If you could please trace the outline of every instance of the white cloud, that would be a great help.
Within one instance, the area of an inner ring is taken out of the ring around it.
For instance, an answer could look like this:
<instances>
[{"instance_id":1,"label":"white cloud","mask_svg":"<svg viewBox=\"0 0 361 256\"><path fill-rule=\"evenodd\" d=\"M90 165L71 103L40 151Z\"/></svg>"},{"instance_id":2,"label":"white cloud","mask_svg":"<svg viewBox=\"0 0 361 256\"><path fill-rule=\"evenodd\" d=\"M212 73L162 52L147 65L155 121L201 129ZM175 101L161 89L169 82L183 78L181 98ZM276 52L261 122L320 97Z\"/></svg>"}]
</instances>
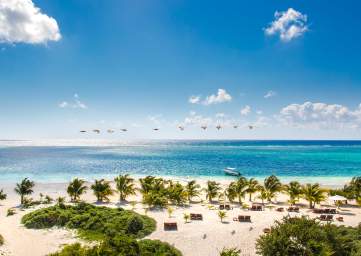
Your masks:
<instances>
[{"instance_id":1,"label":"white cloud","mask_svg":"<svg viewBox=\"0 0 361 256\"><path fill-rule=\"evenodd\" d=\"M361 127L361 105L354 110L349 110L346 106L335 104L304 102L306 103L300 104L291 104L285 107L280 111L279 120L284 124L293 126L298 127L304 127L322 129L356 128Z\"/></svg>"},{"instance_id":2,"label":"white cloud","mask_svg":"<svg viewBox=\"0 0 361 256\"><path fill-rule=\"evenodd\" d=\"M274 91L271 90L267 92L264 96L264 98L267 98L265 99L270 98L275 96L278 94Z\"/></svg>"},{"instance_id":3,"label":"white cloud","mask_svg":"<svg viewBox=\"0 0 361 256\"><path fill-rule=\"evenodd\" d=\"M5 43L24 43L37 44L46 43L49 41L57 41L61 39L61 36L58 25L55 19L40 12L42 11L30 0L0 0L0 42Z\"/></svg>"},{"instance_id":4,"label":"white cloud","mask_svg":"<svg viewBox=\"0 0 361 256\"><path fill-rule=\"evenodd\" d=\"M202 115L198 115L196 112L192 111L191 111L187 117L185 118L183 123L186 125L209 125L213 122L212 118L204 117Z\"/></svg>"},{"instance_id":5,"label":"white cloud","mask_svg":"<svg viewBox=\"0 0 361 256\"><path fill-rule=\"evenodd\" d=\"M231 101L232 99L231 95L226 92L226 90L222 89L218 89L217 95L212 94L212 95L206 97L206 98L203 102L204 106L205 105L217 104Z\"/></svg>"},{"instance_id":6,"label":"white cloud","mask_svg":"<svg viewBox=\"0 0 361 256\"><path fill-rule=\"evenodd\" d=\"M191 96L189 99L189 103L193 104L197 104L200 103L200 96Z\"/></svg>"},{"instance_id":7,"label":"white cloud","mask_svg":"<svg viewBox=\"0 0 361 256\"><path fill-rule=\"evenodd\" d=\"M263 111L261 110L257 110L256 113L258 115L262 115L263 113Z\"/></svg>"},{"instance_id":8,"label":"white cloud","mask_svg":"<svg viewBox=\"0 0 361 256\"><path fill-rule=\"evenodd\" d=\"M223 113L216 113L215 117L216 115L216 118L224 118L225 116L225 114Z\"/></svg>"},{"instance_id":9,"label":"white cloud","mask_svg":"<svg viewBox=\"0 0 361 256\"><path fill-rule=\"evenodd\" d=\"M301 13L297 11L290 7L287 11L281 12L276 11L274 15L275 19L265 30L266 35L272 35L279 34L281 41L287 42L304 34L308 30L307 21L307 15Z\"/></svg>"},{"instance_id":10,"label":"white cloud","mask_svg":"<svg viewBox=\"0 0 361 256\"><path fill-rule=\"evenodd\" d=\"M247 116L251 111L251 107L248 105L245 106L245 107L240 110L240 114L243 116Z\"/></svg>"},{"instance_id":11,"label":"white cloud","mask_svg":"<svg viewBox=\"0 0 361 256\"><path fill-rule=\"evenodd\" d=\"M87 105L80 101L78 94L74 94L72 102L64 101L63 101L57 105L61 108L75 108L86 109L88 108Z\"/></svg>"}]
</instances>

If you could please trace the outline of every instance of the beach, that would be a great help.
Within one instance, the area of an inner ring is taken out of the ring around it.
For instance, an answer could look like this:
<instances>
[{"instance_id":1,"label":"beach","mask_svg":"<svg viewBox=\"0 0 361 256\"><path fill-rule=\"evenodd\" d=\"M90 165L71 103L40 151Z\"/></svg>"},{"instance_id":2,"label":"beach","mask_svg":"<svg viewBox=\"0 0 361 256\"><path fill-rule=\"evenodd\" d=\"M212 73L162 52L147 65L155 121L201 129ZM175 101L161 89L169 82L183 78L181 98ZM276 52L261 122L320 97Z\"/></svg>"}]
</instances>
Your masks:
<instances>
[{"instance_id":1,"label":"beach","mask_svg":"<svg viewBox=\"0 0 361 256\"><path fill-rule=\"evenodd\" d=\"M227 212L227 216L223 224L218 217L218 203L214 202L213 211L202 193L203 202L199 201L183 206L171 206L174 210L170 218L166 209L158 210L148 210L147 215L157 221L157 230L145 238L156 239L168 242L177 248L186 256L206 255L215 256L225 247L236 247L242 250L242 255L256 255L255 244L257 238L263 233L263 229L271 227L275 221L287 215L296 216L307 215L314 219L318 216L309 209L306 201L301 200L298 205L300 209L300 213L288 212L279 212L274 209L278 207L288 208L287 202L288 198L285 194L278 194L276 200L262 211L252 211L241 209L237 203L231 204L233 208ZM79 241L75 232L71 230L52 228L48 230L39 230L27 229L21 225L20 220L23 215L39 207L47 207L46 205L38 206L34 208L23 210L16 208L16 215L6 217L7 208L19 206L19 197L14 191L15 183L0 183L0 186L8 196L6 200L1 201L0 212L1 223L0 231L6 242L0 249L0 255L32 256L45 255L58 250L64 245ZM68 203L69 198L66 194L67 183L36 183L32 197L37 200L40 193L56 198L60 196L65 196ZM333 221L338 225L357 226L360 220L361 208L354 207L355 202L350 201L350 206L341 207L337 216L343 216L344 222ZM145 205L141 204L141 197L139 193L128 198L128 202L121 205L118 204L118 195L114 194L104 206L111 207L122 207L126 209L134 209L129 202L136 201L134 211L144 214ZM183 213L198 213L203 215L203 220L185 223ZM178 222L178 231L163 231L163 222ZM89 189L82 197L84 201L95 204L96 198ZM232 218L242 215L251 215L251 222L235 222ZM206 179L199 179L196 181L204 187ZM327 201L322 203L322 207L331 207ZM222 187L226 187L229 181L221 181ZM244 202L250 205L253 203L248 201L248 195ZM261 202L258 198L254 202Z\"/></svg>"}]
</instances>

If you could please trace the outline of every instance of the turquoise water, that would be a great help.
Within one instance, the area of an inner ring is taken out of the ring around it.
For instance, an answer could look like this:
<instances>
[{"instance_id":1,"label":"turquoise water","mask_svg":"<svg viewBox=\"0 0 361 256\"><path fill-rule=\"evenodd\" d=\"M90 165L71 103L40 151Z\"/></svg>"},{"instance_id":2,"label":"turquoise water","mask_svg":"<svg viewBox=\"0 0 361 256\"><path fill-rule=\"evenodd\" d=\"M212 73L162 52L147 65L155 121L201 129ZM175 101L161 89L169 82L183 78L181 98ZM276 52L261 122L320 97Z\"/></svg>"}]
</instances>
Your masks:
<instances>
[{"instance_id":1,"label":"turquoise water","mask_svg":"<svg viewBox=\"0 0 361 256\"><path fill-rule=\"evenodd\" d=\"M273 174L280 176L284 180L297 179L303 181L318 181L331 184L347 180L353 176L361 175L361 141L155 141L118 146L90 147L39 147L25 146L0 148L0 182L14 182L26 177L43 182L59 182L68 181L74 177L79 177L89 180L101 177L110 178L120 173L129 173L136 176L152 175L187 177L227 178L223 173L224 167L236 167L244 176L260 178Z\"/></svg>"}]
</instances>

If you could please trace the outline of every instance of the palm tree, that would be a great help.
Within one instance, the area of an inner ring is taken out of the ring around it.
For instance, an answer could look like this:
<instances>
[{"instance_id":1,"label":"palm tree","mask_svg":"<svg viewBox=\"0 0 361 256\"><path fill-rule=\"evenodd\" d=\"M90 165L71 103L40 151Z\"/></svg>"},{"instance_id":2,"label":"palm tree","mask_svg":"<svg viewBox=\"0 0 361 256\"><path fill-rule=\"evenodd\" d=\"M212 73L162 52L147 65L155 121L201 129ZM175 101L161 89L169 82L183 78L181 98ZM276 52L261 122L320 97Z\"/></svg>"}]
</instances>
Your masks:
<instances>
[{"instance_id":1,"label":"palm tree","mask_svg":"<svg viewBox=\"0 0 361 256\"><path fill-rule=\"evenodd\" d=\"M262 200L262 204L264 204L264 200L266 200L270 197L269 195L269 191L267 190L266 189L264 186L260 185L258 185L257 189L260 193L258 197L259 198Z\"/></svg>"},{"instance_id":2,"label":"palm tree","mask_svg":"<svg viewBox=\"0 0 361 256\"><path fill-rule=\"evenodd\" d=\"M57 205L60 206L64 206L65 202L65 197L58 197L56 200Z\"/></svg>"},{"instance_id":3,"label":"palm tree","mask_svg":"<svg viewBox=\"0 0 361 256\"><path fill-rule=\"evenodd\" d=\"M185 223L188 223L188 221L190 218L190 214L186 213L185 214L184 212L183 217L185 221Z\"/></svg>"},{"instance_id":4,"label":"palm tree","mask_svg":"<svg viewBox=\"0 0 361 256\"><path fill-rule=\"evenodd\" d=\"M276 193L281 191L282 189L282 184L278 178L274 175L271 175L264 180L264 187L267 191L268 198L267 199L269 202L275 197Z\"/></svg>"},{"instance_id":5,"label":"palm tree","mask_svg":"<svg viewBox=\"0 0 361 256\"><path fill-rule=\"evenodd\" d=\"M220 184L214 181L207 181L207 187L205 188L206 196L206 198L210 201L208 202L212 202L214 197L216 197L218 195L220 188L221 190Z\"/></svg>"},{"instance_id":6,"label":"palm tree","mask_svg":"<svg viewBox=\"0 0 361 256\"><path fill-rule=\"evenodd\" d=\"M7 196L3 191L3 189L1 189L0 192L0 201L4 200L8 197Z\"/></svg>"},{"instance_id":7,"label":"palm tree","mask_svg":"<svg viewBox=\"0 0 361 256\"><path fill-rule=\"evenodd\" d=\"M252 194L253 194L258 191L258 186L259 184L257 180L253 178L250 178L248 181L248 186L246 190L246 191L249 195L249 201L252 201Z\"/></svg>"},{"instance_id":8,"label":"palm tree","mask_svg":"<svg viewBox=\"0 0 361 256\"><path fill-rule=\"evenodd\" d=\"M67 188L67 192L70 197L72 202L75 202L79 200L81 195L85 193L87 189L87 186L84 185L85 183L86 182L80 179L76 178L72 181L70 182Z\"/></svg>"},{"instance_id":9,"label":"palm tree","mask_svg":"<svg viewBox=\"0 0 361 256\"><path fill-rule=\"evenodd\" d=\"M227 217L227 213L224 211L220 211L222 210L218 211L218 216L220 219L223 224L223 219Z\"/></svg>"},{"instance_id":10,"label":"palm tree","mask_svg":"<svg viewBox=\"0 0 361 256\"><path fill-rule=\"evenodd\" d=\"M237 197L236 186L236 182L231 182L226 189L225 193L227 197L230 202L233 202L236 197Z\"/></svg>"},{"instance_id":11,"label":"palm tree","mask_svg":"<svg viewBox=\"0 0 361 256\"><path fill-rule=\"evenodd\" d=\"M94 194L96 197L98 202L109 201L109 198L107 198L113 194L113 191L111 187L109 182L104 180L105 179L101 179L99 180L95 180L94 184L91 187L92 191L93 189Z\"/></svg>"},{"instance_id":12,"label":"palm tree","mask_svg":"<svg viewBox=\"0 0 361 256\"><path fill-rule=\"evenodd\" d=\"M325 200L325 190L322 189L318 183L314 183L316 184L307 184L304 186L303 187L303 195L305 199L309 202L309 206L311 209L315 207L316 203L320 203L321 201Z\"/></svg>"},{"instance_id":13,"label":"palm tree","mask_svg":"<svg viewBox=\"0 0 361 256\"><path fill-rule=\"evenodd\" d=\"M187 197L189 202L191 202L192 198L197 197L200 195L200 185L198 184L196 184L196 180L191 180L193 181L189 181L185 187L185 189L187 193Z\"/></svg>"},{"instance_id":14,"label":"palm tree","mask_svg":"<svg viewBox=\"0 0 361 256\"><path fill-rule=\"evenodd\" d=\"M242 197L244 197L246 193L248 186L248 182L246 178L244 177L240 177L236 182L234 186L235 190L235 191L238 197L239 204L242 204Z\"/></svg>"},{"instance_id":15,"label":"palm tree","mask_svg":"<svg viewBox=\"0 0 361 256\"><path fill-rule=\"evenodd\" d=\"M167 209L168 217L171 218L172 216L172 212L173 214L174 210L172 207L167 207Z\"/></svg>"},{"instance_id":16,"label":"palm tree","mask_svg":"<svg viewBox=\"0 0 361 256\"><path fill-rule=\"evenodd\" d=\"M284 191L288 194L290 198L289 202L293 205L299 200L299 198L302 194L302 187L300 183L296 181L291 181L290 183L284 186Z\"/></svg>"},{"instance_id":17,"label":"palm tree","mask_svg":"<svg viewBox=\"0 0 361 256\"><path fill-rule=\"evenodd\" d=\"M24 203L24 199L26 195L29 195L33 193L33 188L35 185L35 183L27 178L23 179L21 182L16 184L15 192L20 195L21 199L21 205L25 204Z\"/></svg>"},{"instance_id":18,"label":"palm tree","mask_svg":"<svg viewBox=\"0 0 361 256\"><path fill-rule=\"evenodd\" d=\"M116 184L116 188L119 193L119 199L120 201L124 201L128 195L135 195L134 179L133 179L127 174L125 175L120 175L114 179L114 180Z\"/></svg>"}]
</instances>

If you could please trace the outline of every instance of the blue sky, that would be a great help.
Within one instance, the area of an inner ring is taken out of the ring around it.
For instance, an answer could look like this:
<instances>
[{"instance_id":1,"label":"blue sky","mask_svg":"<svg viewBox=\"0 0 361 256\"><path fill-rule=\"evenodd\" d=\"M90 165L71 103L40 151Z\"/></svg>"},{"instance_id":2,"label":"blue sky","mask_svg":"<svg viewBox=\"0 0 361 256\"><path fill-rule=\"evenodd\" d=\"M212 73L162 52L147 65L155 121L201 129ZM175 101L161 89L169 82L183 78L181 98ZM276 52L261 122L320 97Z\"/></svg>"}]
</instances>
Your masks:
<instances>
[{"instance_id":1,"label":"blue sky","mask_svg":"<svg viewBox=\"0 0 361 256\"><path fill-rule=\"evenodd\" d=\"M109 0L105 1L57 0L0 0L0 15L7 19L0 21L0 118L2 139L73 138L104 138L109 139L150 138L287 139L359 139L361 135L361 21L359 1L228 1L131 1ZM114 129L116 133L80 134L79 130ZM208 131L201 131L200 125L208 125ZM120 128L128 128L127 134L118 132ZM219 124L223 127L219 132L214 127ZM178 125L185 126L185 131L179 131ZM10 9L13 4L19 9ZM156 133L152 128L161 128ZM251 131L249 125L255 126Z\"/></svg>"}]
</instances>

